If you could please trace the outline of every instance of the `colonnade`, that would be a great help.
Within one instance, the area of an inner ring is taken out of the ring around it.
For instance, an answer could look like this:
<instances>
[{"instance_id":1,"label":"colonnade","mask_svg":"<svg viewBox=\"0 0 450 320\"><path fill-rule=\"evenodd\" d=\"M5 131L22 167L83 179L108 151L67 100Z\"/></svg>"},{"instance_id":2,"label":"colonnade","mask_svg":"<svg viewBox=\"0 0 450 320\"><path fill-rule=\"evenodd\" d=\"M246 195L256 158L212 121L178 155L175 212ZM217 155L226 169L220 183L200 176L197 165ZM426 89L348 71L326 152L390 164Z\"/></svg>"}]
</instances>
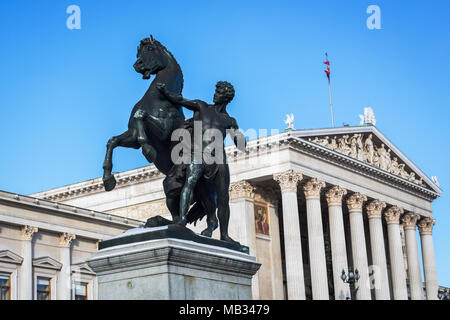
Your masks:
<instances>
[{"instance_id":1,"label":"colonnade","mask_svg":"<svg viewBox=\"0 0 450 320\"><path fill-rule=\"evenodd\" d=\"M409 281L410 298L414 300L424 300L416 228L419 228L420 233L426 292L426 299L431 300L437 299L438 287L432 236L432 230L435 220L429 217L422 217L413 212L407 212L402 208L377 199L368 200L366 195L345 189L340 186L333 186L326 188L325 182L315 178L304 178L302 173L289 170L273 175L273 179L280 185L282 200L287 288L288 300L305 299L305 280L303 270L302 245L299 218L299 206L297 198L297 189L301 188L305 196L312 295L314 300L329 300L326 260L322 222L321 194L325 195L328 206L329 226L335 299L346 299L350 297L350 287L341 280L341 272L348 269L346 240L344 227L343 206L346 205L348 209L351 239L351 253L353 267L359 270L360 277L355 299L364 300L372 300L372 289L376 300L408 300L407 277ZM401 223L405 231L408 271L407 276L403 259L402 242L400 230ZM382 221L383 217L387 225L388 248L385 248L385 239ZM365 234L363 212L366 212L369 224L369 234ZM369 259L366 244L366 237L370 238L370 260L372 264L369 269ZM387 251L389 252L390 272L391 281L389 281L387 262Z\"/></svg>"}]
</instances>

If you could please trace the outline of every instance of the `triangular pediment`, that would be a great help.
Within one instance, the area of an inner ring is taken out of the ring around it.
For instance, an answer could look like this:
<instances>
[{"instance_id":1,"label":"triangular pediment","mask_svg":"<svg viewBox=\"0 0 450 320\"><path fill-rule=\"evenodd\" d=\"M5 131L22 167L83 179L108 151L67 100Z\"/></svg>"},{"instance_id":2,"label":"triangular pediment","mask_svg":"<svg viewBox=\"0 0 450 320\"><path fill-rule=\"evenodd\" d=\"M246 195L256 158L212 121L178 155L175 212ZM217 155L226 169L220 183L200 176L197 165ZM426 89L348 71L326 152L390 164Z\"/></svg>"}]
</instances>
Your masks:
<instances>
[{"instance_id":1,"label":"triangular pediment","mask_svg":"<svg viewBox=\"0 0 450 320\"><path fill-rule=\"evenodd\" d=\"M83 274L96 275L94 271L90 268L87 262L83 263L77 264L71 266L71 272L74 273L79 273Z\"/></svg>"},{"instance_id":2,"label":"triangular pediment","mask_svg":"<svg viewBox=\"0 0 450 320\"><path fill-rule=\"evenodd\" d=\"M16 254L11 251L7 250L2 250L4 251L0 251L0 262L10 263L15 264L21 265L23 261L23 258L20 256Z\"/></svg>"},{"instance_id":3,"label":"triangular pediment","mask_svg":"<svg viewBox=\"0 0 450 320\"><path fill-rule=\"evenodd\" d=\"M54 259L50 257L43 257L39 258L33 259L33 266L36 267L51 269L57 270L61 270L62 266L62 264Z\"/></svg>"},{"instance_id":4,"label":"triangular pediment","mask_svg":"<svg viewBox=\"0 0 450 320\"><path fill-rule=\"evenodd\" d=\"M424 188L431 190L440 195L442 191L437 184L428 177L417 167L373 125L368 126L348 127L306 130L298 130L292 135L312 143L322 146L331 151L336 153L363 163L400 179Z\"/></svg>"}]
</instances>

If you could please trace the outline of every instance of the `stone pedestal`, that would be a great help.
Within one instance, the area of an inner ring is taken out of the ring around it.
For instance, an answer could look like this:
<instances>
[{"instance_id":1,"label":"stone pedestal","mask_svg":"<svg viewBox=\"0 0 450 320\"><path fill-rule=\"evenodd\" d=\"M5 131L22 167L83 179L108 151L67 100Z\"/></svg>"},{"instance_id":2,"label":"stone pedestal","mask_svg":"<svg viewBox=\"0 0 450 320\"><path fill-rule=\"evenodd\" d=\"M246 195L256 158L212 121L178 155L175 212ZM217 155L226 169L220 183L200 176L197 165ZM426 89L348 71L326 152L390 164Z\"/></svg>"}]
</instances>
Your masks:
<instances>
[{"instance_id":1,"label":"stone pedestal","mask_svg":"<svg viewBox=\"0 0 450 320\"><path fill-rule=\"evenodd\" d=\"M100 300L221 300L225 299L236 300L252 300L252 278L260 267L255 258L250 256L246 253L228 248L229 244L215 239L207 238L197 235L185 228L175 225L164 226L164 227L132 229L120 236L101 243L99 250L88 263L98 277L98 294Z\"/></svg>"}]
</instances>

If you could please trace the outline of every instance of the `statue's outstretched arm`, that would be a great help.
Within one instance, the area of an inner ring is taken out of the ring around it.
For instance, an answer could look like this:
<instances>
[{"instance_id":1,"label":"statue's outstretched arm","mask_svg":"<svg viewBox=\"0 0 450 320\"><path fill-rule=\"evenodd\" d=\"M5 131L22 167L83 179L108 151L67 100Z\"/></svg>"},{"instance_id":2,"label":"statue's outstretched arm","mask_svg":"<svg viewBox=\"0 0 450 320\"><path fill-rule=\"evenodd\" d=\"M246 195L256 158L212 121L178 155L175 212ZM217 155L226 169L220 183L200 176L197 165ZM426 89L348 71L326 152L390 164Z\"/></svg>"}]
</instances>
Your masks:
<instances>
[{"instance_id":1,"label":"statue's outstretched arm","mask_svg":"<svg viewBox=\"0 0 450 320\"><path fill-rule=\"evenodd\" d=\"M239 132L239 127L236 120L232 118L231 117L232 123L230 127L230 134L233 141L236 146L240 151L245 152L246 150L246 139L242 132L240 130Z\"/></svg>"},{"instance_id":2,"label":"statue's outstretched arm","mask_svg":"<svg viewBox=\"0 0 450 320\"><path fill-rule=\"evenodd\" d=\"M156 86L160 93L164 95L170 102L176 104L181 105L193 111L199 111L200 107L199 103L195 100L190 100L186 99L180 94L175 94L171 92L168 91L164 83L157 83Z\"/></svg>"}]
</instances>

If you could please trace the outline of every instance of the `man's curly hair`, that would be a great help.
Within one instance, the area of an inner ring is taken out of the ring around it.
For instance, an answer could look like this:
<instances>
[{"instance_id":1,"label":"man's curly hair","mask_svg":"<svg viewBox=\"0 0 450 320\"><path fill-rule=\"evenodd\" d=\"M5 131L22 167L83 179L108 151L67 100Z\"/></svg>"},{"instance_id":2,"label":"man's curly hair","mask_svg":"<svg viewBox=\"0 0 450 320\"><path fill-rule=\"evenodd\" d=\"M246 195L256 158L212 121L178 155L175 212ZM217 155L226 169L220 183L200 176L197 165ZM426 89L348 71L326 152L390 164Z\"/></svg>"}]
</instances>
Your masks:
<instances>
[{"instance_id":1,"label":"man's curly hair","mask_svg":"<svg viewBox=\"0 0 450 320\"><path fill-rule=\"evenodd\" d=\"M218 81L216 85L216 91L220 94L224 96L227 102L228 102L232 101L235 95L235 90L232 84L228 82L224 81Z\"/></svg>"}]
</instances>

